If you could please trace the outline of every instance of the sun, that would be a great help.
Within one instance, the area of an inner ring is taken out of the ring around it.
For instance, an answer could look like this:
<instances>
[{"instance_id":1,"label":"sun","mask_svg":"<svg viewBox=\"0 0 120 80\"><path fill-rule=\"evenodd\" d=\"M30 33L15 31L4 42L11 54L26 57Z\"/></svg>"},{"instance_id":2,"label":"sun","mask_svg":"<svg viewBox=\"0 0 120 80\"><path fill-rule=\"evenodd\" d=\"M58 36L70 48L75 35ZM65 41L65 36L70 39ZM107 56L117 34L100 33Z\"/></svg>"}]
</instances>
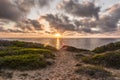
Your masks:
<instances>
[{"instance_id":1,"label":"sun","mask_svg":"<svg viewBox=\"0 0 120 80\"><path fill-rule=\"evenodd\" d=\"M59 33L57 33L53 35L57 38L59 38L63 36Z\"/></svg>"}]
</instances>

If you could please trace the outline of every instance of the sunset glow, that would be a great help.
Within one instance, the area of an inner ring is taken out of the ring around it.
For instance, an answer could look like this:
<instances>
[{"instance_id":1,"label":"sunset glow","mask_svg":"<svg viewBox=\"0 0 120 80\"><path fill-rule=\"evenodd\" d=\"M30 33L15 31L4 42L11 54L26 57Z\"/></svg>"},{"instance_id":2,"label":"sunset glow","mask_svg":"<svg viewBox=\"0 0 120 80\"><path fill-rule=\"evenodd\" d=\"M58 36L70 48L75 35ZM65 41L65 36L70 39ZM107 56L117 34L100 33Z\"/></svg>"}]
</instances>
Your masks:
<instances>
[{"instance_id":1,"label":"sunset glow","mask_svg":"<svg viewBox=\"0 0 120 80\"><path fill-rule=\"evenodd\" d=\"M41 23L42 27L43 30L46 31L50 32L51 31L50 28L49 22L42 18L38 21Z\"/></svg>"},{"instance_id":2,"label":"sunset glow","mask_svg":"<svg viewBox=\"0 0 120 80\"><path fill-rule=\"evenodd\" d=\"M54 36L57 38L59 38L63 36L59 33L56 33Z\"/></svg>"}]
</instances>

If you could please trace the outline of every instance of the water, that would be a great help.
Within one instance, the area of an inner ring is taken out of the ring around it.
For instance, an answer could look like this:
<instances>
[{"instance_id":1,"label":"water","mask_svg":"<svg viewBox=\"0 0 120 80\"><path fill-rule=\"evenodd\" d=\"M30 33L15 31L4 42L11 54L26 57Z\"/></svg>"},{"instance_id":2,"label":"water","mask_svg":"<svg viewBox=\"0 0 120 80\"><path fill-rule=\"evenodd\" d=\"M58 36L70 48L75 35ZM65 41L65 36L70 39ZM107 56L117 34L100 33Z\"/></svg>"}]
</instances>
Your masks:
<instances>
[{"instance_id":1,"label":"water","mask_svg":"<svg viewBox=\"0 0 120 80\"><path fill-rule=\"evenodd\" d=\"M102 45L108 44L108 43L120 41L120 38L66 38L62 39L48 38L19 38L17 39L13 38L9 39L11 38L7 39L4 40L17 40L30 42L34 42L41 43L45 44L45 46L49 45L53 46L57 48L59 48L64 45L74 46L75 47L80 48L87 49L91 50Z\"/></svg>"}]
</instances>

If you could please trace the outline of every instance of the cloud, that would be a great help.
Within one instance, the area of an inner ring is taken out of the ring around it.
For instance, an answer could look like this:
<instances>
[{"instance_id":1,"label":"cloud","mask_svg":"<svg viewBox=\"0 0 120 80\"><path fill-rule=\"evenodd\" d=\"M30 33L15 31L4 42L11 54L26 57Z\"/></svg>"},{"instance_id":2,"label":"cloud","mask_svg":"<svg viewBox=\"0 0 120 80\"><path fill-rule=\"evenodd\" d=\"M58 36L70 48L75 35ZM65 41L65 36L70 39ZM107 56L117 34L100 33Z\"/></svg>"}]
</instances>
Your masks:
<instances>
[{"instance_id":1,"label":"cloud","mask_svg":"<svg viewBox=\"0 0 120 80\"><path fill-rule=\"evenodd\" d=\"M93 17L94 16L98 21L99 17L100 7L96 7L94 3L92 2L84 1L86 2L79 3L79 1L77 0L63 0L63 2L62 2L58 5L58 9L59 7L60 9L65 11L66 12L75 16L82 17Z\"/></svg>"},{"instance_id":2,"label":"cloud","mask_svg":"<svg viewBox=\"0 0 120 80\"><path fill-rule=\"evenodd\" d=\"M39 17L42 18L49 22L49 26L51 27L51 30L60 31L60 32L71 31L75 32L75 31L79 33L103 33L108 32L117 31L117 23L119 22L120 18L120 3L119 3L115 5L114 5L105 11L101 13L99 20L97 20L93 17L94 18L89 17L85 17L80 19L72 18L72 19L68 16L64 14L44 14L46 15ZM42 26L41 22L40 22L36 20L25 19L27 20L22 20L22 21L18 23L16 27L19 27L18 32L22 31L25 32L33 32L38 31L43 29ZM11 31L13 30L8 30Z\"/></svg>"},{"instance_id":3,"label":"cloud","mask_svg":"<svg viewBox=\"0 0 120 80\"><path fill-rule=\"evenodd\" d=\"M120 20L120 3L118 3L112 6L99 14L100 8L101 7L94 6L96 5L92 2L83 2L81 3L77 1L79 0L62 0L64 1L60 4L59 5L60 10L63 10L69 14L71 14L72 15L68 15L64 13L60 13L52 14L51 13L41 16L40 19L44 19L48 22L51 29L51 31L68 32L77 32L82 34L82 33L86 34L84 33L102 33L111 32L117 31L117 25ZM33 20L29 19L26 18L31 9L36 6L41 8L44 7L49 6L50 2L54 0L51 0L13 0L0 0L0 32L21 32L23 33L40 31L43 30L45 26L43 26L41 22L37 20ZM3 27L2 25L10 23L10 21L8 20L16 21L16 24L13 29L8 29ZM74 16L78 16L76 17L74 19ZM48 33L50 33L49 31Z\"/></svg>"},{"instance_id":4,"label":"cloud","mask_svg":"<svg viewBox=\"0 0 120 80\"><path fill-rule=\"evenodd\" d=\"M78 18L79 19L72 18L74 19L70 19L69 16L56 14L55 15L53 14L48 14L45 16L41 16L49 22L51 27L53 27L58 30L62 30L61 29L64 31L75 31L80 33L84 32L82 33L86 32L84 33L102 33L111 32L111 33L115 31L117 31L118 27L117 25L120 20L120 3L116 4L112 6L108 9L105 10L107 11L102 12L99 18L99 20L97 20L93 17L94 18L86 17L80 19Z\"/></svg>"},{"instance_id":5,"label":"cloud","mask_svg":"<svg viewBox=\"0 0 120 80\"><path fill-rule=\"evenodd\" d=\"M75 27L73 23L69 20L68 16L57 14L46 14L45 16L41 16L40 19L44 19L49 22L50 27L56 29L58 31L63 31L63 32L67 30L70 31L75 31Z\"/></svg>"},{"instance_id":6,"label":"cloud","mask_svg":"<svg viewBox=\"0 0 120 80\"><path fill-rule=\"evenodd\" d=\"M0 32L34 32L40 30L41 30L41 26L39 22L37 20L33 20L27 19L27 16L33 7L37 7L41 8L49 6L50 2L54 1L52 0L0 0L0 23L1 29L0 27ZM9 29L5 26L3 25L10 23L11 21L14 22L16 22L16 25L14 26L10 26L12 27L16 27L13 29Z\"/></svg>"},{"instance_id":7,"label":"cloud","mask_svg":"<svg viewBox=\"0 0 120 80\"><path fill-rule=\"evenodd\" d=\"M6 29L4 29L6 28L1 26L0 28L0 32L8 32L6 33L12 32L19 33L24 32L18 29L8 29L10 28Z\"/></svg>"},{"instance_id":8,"label":"cloud","mask_svg":"<svg viewBox=\"0 0 120 80\"><path fill-rule=\"evenodd\" d=\"M93 18L84 18L82 19L77 19L73 20L74 23L77 27L77 32L82 33L80 32L93 33L98 33L100 31L93 31L92 28L96 28L97 23L95 19Z\"/></svg>"},{"instance_id":9,"label":"cloud","mask_svg":"<svg viewBox=\"0 0 120 80\"><path fill-rule=\"evenodd\" d=\"M6 30L2 27L0 27L0 32L6 32Z\"/></svg>"},{"instance_id":10,"label":"cloud","mask_svg":"<svg viewBox=\"0 0 120 80\"><path fill-rule=\"evenodd\" d=\"M40 7L44 7L45 5L49 6L51 1L52 2L55 0L38 0L38 6Z\"/></svg>"},{"instance_id":11,"label":"cloud","mask_svg":"<svg viewBox=\"0 0 120 80\"><path fill-rule=\"evenodd\" d=\"M15 21L19 21L18 20L26 18L27 14L30 12L31 8L32 8L36 6L42 7L47 6L48 6L48 4L52 1L50 0L0 0L0 18L3 19L7 19Z\"/></svg>"},{"instance_id":12,"label":"cloud","mask_svg":"<svg viewBox=\"0 0 120 80\"><path fill-rule=\"evenodd\" d=\"M58 14L47 14L45 15L40 17L40 19L45 19L49 24L49 25L51 28L52 30L54 27L55 31L62 32L68 32L69 31L81 33L99 33L100 32L96 26L97 26L97 23L95 18L89 18L75 19L74 18L70 19L70 17L66 15ZM44 22L43 24L45 24Z\"/></svg>"},{"instance_id":13,"label":"cloud","mask_svg":"<svg viewBox=\"0 0 120 80\"><path fill-rule=\"evenodd\" d=\"M111 32L111 33L115 31L117 31L118 27L117 25L120 20L120 3L118 3L114 5L107 9L103 12L101 14L99 20L95 20L93 19L92 21L92 18L84 18L83 20L79 20L78 22L78 20L75 22L80 24L77 26L85 26L79 30L82 31L84 31L90 33L95 33L93 32L98 33L100 33Z\"/></svg>"},{"instance_id":14,"label":"cloud","mask_svg":"<svg viewBox=\"0 0 120 80\"><path fill-rule=\"evenodd\" d=\"M20 18L21 13L17 8L16 6L12 4L10 0L0 0L0 18L14 20L18 20L19 16Z\"/></svg>"},{"instance_id":15,"label":"cloud","mask_svg":"<svg viewBox=\"0 0 120 80\"><path fill-rule=\"evenodd\" d=\"M35 30L42 30L41 25L39 22L40 21L34 20L30 20L29 18L29 25L30 23L33 27L34 25Z\"/></svg>"},{"instance_id":16,"label":"cloud","mask_svg":"<svg viewBox=\"0 0 120 80\"><path fill-rule=\"evenodd\" d=\"M111 7L104 12L102 16L101 14L100 20L101 21L99 21L97 26L98 26L103 30L101 31L106 32L110 31L108 32L112 31L116 31L117 29L117 23L119 22L120 18L120 3L119 3L117 4L116 4Z\"/></svg>"},{"instance_id":17,"label":"cloud","mask_svg":"<svg viewBox=\"0 0 120 80\"><path fill-rule=\"evenodd\" d=\"M28 19L26 20L24 20L18 23L17 23L15 27L17 27L19 29L23 32L33 32L42 30L41 25L39 22L40 21Z\"/></svg>"}]
</instances>

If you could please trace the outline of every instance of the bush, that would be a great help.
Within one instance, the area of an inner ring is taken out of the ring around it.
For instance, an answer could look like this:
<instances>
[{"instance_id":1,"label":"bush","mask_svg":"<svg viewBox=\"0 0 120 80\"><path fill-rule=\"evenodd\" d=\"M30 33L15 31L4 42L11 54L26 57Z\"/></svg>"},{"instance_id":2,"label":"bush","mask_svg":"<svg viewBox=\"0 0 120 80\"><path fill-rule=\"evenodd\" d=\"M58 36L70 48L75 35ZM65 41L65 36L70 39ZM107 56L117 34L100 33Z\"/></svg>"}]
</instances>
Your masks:
<instances>
[{"instance_id":1,"label":"bush","mask_svg":"<svg viewBox=\"0 0 120 80\"><path fill-rule=\"evenodd\" d=\"M43 55L37 54L26 54L22 55L18 55L12 56L7 56L0 58L0 68L4 68L15 69L24 70L37 69L43 67L44 67L48 64L47 63Z\"/></svg>"},{"instance_id":2,"label":"bush","mask_svg":"<svg viewBox=\"0 0 120 80\"><path fill-rule=\"evenodd\" d=\"M46 49L54 51L56 51L56 48L52 47L53 46L48 46L44 47L44 45L39 43L26 42L20 41L12 41L0 40L0 46L9 47L16 47L29 48L33 48Z\"/></svg>"},{"instance_id":3,"label":"bush","mask_svg":"<svg viewBox=\"0 0 120 80\"><path fill-rule=\"evenodd\" d=\"M100 78L98 79L103 78L110 77L111 75L111 73L103 69L102 67L98 66L81 66L83 67L79 67L76 71L78 74L87 75L93 78Z\"/></svg>"},{"instance_id":4,"label":"bush","mask_svg":"<svg viewBox=\"0 0 120 80\"><path fill-rule=\"evenodd\" d=\"M46 65L50 65L54 62L53 58L54 60L55 56L52 52L52 51L55 50L54 48L50 46L46 47L43 46L45 45L34 43L29 42L13 41L0 41L0 68L4 69L5 68L10 69L25 70L29 70L42 68L48 66Z\"/></svg>"},{"instance_id":5,"label":"bush","mask_svg":"<svg viewBox=\"0 0 120 80\"><path fill-rule=\"evenodd\" d=\"M71 52L80 52L84 51L88 51L90 50L80 49L70 46L66 46L68 45L64 46L61 48Z\"/></svg>"},{"instance_id":6,"label":"bush","mask_svg":"<svg viewBox=\"0 0 120 80\"><path fill-rule=\"evenodd\" d=\"M53 55L52 52L50 50L42 49L28 48L19 48L15 47L17 48L7 49L9 50L0 51L0 57L1 57L8 55L12 55L10 56L15 55L28 54L42 54L47 58L53 58L54 57L54 53Z\"/></svg>"},{"instance_id":7,"label":"bush","mask_svg":"<svg viewBox=\"0 0 120 80\"><path fill-rule=\"evenodd\" d=\"M80 59L86 56L80 53L78 54L76 54L75 57L78 61Z\"/></svg>"},{"instance_id":8,"label":"bush","mask_svg":"<svg viewBox=\"0 0 120 80\"><path fill-rule=\"evenodd\" d=\"M120 68L120 51L111 51L113 52L108 52L101 54L96 54L90 57L86 57L82 58L82 61L88 63L93 64L102 65L108 67L116 68Z\"/></svg>"},{"instance_id":9,"label":"bush","mask_svg":"<svg viewBox=\"0 0 120 80\"><path fill-rule=\"evenodd\" d=\"M98 47L93 50L92 51L96 53L102 53L108 51L112 51L120 49L120 42L115 42L117 43L112 43L99 47Z\"/></svg>"}]
</instances>

